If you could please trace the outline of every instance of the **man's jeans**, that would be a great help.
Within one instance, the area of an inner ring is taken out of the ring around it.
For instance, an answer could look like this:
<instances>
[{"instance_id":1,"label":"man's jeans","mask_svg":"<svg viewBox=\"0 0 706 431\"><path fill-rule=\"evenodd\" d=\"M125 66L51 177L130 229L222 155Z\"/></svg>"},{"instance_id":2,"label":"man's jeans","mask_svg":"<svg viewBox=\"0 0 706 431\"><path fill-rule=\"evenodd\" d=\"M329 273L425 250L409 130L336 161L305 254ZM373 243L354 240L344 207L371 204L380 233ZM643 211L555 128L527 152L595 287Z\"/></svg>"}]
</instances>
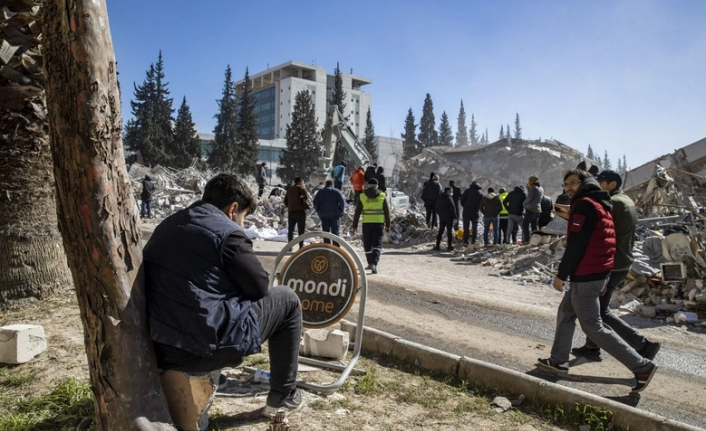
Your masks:
<instances>
[{"instance_id":1,"label":"man's jeans","mask_svg":"<svg viewBox=\"0 0 706 431\"><path fill-rule=\"evenodd\" d=\"M287 395L295 388L298 365L298 356L302 322L302 314L300 300L291 288L284 286L274 286L269 289L268 295L258 301L251 304L257 315L260 332L261 342L268 341L269 347L270 375L270 395L273 401L281 399L281 395ZM197 356L183 350L161 344L155 343L155 349L159 368L188 372L208 372L228 367L235 367L241 364L244 358L240 357L222 358L208 358Z\"/></svg>"},{"instance_id":2,"label":"man's jeans","mask_svg":"<svg viewBox=\"0 0 706 431\"><path fill-rule=\"evenodd\" d=\"M484 232L483 236L485 245L489 245L489 232L492 224L493 230L493 244L497 245L499 241L500 232L499 223L499 217L484 217Z\"/></svg>"},{"instance_id":3,"label":"man's jeans","mask_svg":"<svg viewBox=\"0 0 706 431\"><path fill-rule=\"evenodd\" d=\"M464 217L463 220L463 244L469 244L469 232L472 228L471 240L470 244L476 244L478 225L479 218L477 214L475 217L468 218Z\"/></svg>"},{"instance_id":4,"label":"man's jeans","mask_svg":"<svg viewBox=\"0 0 706 431\"><path fill-rule=\"evenodd\" d=\"M379 263L382 246L382 241L384 234L384 223L362 223L363 235L364 248L367 262L370 265L376 265Z\"/></svg>"},{"instance_id":5,"label":"man's jeans","mask_svg":"<svg viewBox=\"0 0 706 431\"><path fill-rule=\"evenodd\" d=\"M143 218L148 217L146 218L151 218L151 211L152 199L148 199L146 200L142 200L141 203L141 212L140 217Z\"/></svg>"},{"instance_id":6,"label":"man's jeans","mask_svg":"<svg viewBox=\"0 0 706 431\"><path fill-rule=\"evenodd\" d=\"M614 290L627 275L629 271L624 269L623 271L613 271L610 276L605 293L599 298L601 318L604 324L608 326L629 345L637 351L641 350L647 343L647 339L639 333L623 320L613 314L609 306L611 297ZM598 346L587 336L586 343L587 348L598 349Z\"/></svg>"},{"instance_id":7,"label":"man's jeans","mask_svg":"<svg viewBox=\"0 0 706 431\"><path fill-rule=\"evenodd\" d=\"M571 282L569 291L565 293L558 310L556 330L550 358L556 363L561 364L568 362L572 344L577 317L586 336L593 340L602 348L634 373L647 371L653 363L641 356L618 336L611 328L603 324L600 314L599 296L606 285L607 279L585 282Z\"/></svg>"},{"instance_id":8,"label":"man's jeans","mask_svg":"<svg viewBox=\"0 0 706 431\"><path fill-rule=\"evenodd\" d=\"M340 218L336 217L329 218L321 218L322 231L331 233L338 236L340 232ZM324 239L324 243L331 243L331 240L327 239ZM333 242L334 246L339 246L338 242Z\"/></svg>"},{"instance_id":9,"label":"man's jeans","mask_svg":"<svg viewBox=\"0 0 706 431\"><path fill-rule=\"evenodd\" d=\"M426 221L427 227L432 228L436 226L437 226L437 215L435 209L435 202L433 203L425 203L426 217Z\"/></svg>"},{"instance_id":10,"label":"man's jeans","mask_svg":"<svg viewBox=\"0 0 706 431\"><path fill-rule=\"evenodd\" d=\"M295 227L297 227L299 236L303 235L305 231L306 213L305 211L288 211L288 241L293 240ZM300 248L305 244L301 241L299 244Z\"/></svg>"},{"instance_id":11,"label":"man's jeans","mask_svg":"<svg viewBox=\"0 0 706 431\"><path fill-rule=\"evenodd\" d=\"M530 211L526 211L525 214L522 225L522 239L523 245L529 245L531 233L530 228L530 225L533 232L538 229L538 220L541 213L535 213Z\"/></svg>"},{"instance_id":12,"label":"man's jeans","mask_svg":"<svg viewBox=\"0 0 706 431\"><path fill-rule=\"evenodd\" d=\"M508 226L507 231L512 239L511 244L517 244L517 233L519 229L523 224L524 219L522 215L518 215L508 214Z\"/></svg>"},{"instance_id":13,"label":"man's jeans","mask_svg":"<svg viewBox=\"0 0 706 431\"><path fill-rule=\"evenodd\" d=\"M342 181L339 181L334 179L333 181L334 183L334 188L338 189L339 191L342 190Z\"/></svg>"},{"instance_id":14,"label":"man's jeans","mask_svg":"<svg viewBox=\"0 0 706 431\"><path fill-rule=\"evenodd\" d=\"M440 225L437 235L436 242L436 248L440 247L440 244L445 230L447 234L448 248L451 249L453 245L453 225L452 227L453 222L448 222L441 220Z\"/></svg>"}]
</instances>

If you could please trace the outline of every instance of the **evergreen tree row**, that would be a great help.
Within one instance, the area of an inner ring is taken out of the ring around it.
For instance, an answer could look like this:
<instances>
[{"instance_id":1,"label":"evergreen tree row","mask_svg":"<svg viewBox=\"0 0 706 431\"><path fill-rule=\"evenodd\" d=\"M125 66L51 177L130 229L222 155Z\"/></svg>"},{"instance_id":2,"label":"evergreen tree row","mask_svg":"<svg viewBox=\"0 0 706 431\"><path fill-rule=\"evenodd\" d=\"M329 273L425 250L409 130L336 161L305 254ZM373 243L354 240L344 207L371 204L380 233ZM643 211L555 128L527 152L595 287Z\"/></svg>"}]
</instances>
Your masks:
<instances>
[{"instance_id":1,"label":"evergreen tree row","mask_svg":"<svg viewBox=\"0 0 706 431\"><path fill-rule=\"evenodd\" d=\"M169 97L170 93L165 78L163 58L160 50L157 63L152 63L146 73L146 77L141 85L134 84L134 99L130 102L133 118L127 121L123 133L124 144L127 149L138 152L145 164L152 166L159 164L182 168L190 166L193 162L201 157L201 145L195 130L195 126L185 96L174 120L173 99Z\"/></svg>"},{"instance_id":2,"label":"evergreen tree row","mask_svg":"<svg viewBox=\"0 0 706 431\"><path fill-rule=\"evenodd\" d=\"M607 150L604 151L604 155L602 157L594 151L591 145L589 143L588 148L586 155L587 158L595 162L601 169L609 170L614 170L622 175L629 170L626 159L625 155L618 159L615 167L613 167L613 163L609 157Z\"/></svg>"},{"instance_id":3,"label":"evergreen tree row","mask_svg":"<svg viewBox=\"0 0 706 431\"><path fill-rule=\"evenodd\" d=\"M134 84L134 97L131 103L133 118L127 121L124 132L124 144L127 149L138 152L145 164L151 166L158 164L179 168L187 168L202 158L202 150L190 110L184 96L175 120L168 84L165 79L163 58L160 50L157 64L151 64L141 85ZM256 98L252 95L252 85L247 67L244 80L240 88L236 88L232 78L232 72L229 65L226 70L222 96L217 102L218 109L215 115L216 121L212 151L207 162L212 168L244 174L252 174L257 161L258 145L258 125L255 113Z\"/></svg>"}]
</instances>

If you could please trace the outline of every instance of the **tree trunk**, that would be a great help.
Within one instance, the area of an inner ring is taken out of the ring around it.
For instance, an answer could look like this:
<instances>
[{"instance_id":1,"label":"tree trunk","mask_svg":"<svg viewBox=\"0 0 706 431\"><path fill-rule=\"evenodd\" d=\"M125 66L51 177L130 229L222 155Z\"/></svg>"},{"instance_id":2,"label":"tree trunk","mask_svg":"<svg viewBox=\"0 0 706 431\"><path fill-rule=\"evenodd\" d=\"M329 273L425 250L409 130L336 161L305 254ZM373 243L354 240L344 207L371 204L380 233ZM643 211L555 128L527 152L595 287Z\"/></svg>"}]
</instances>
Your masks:
<instances>
[{"instance_id":1,"label":"tree trunk","mask_svg":"<svg viewBox=\"0 0 706 431\"><path fill-rule=\"evenodd\" d=\"M140 282L141 255L139 219L123 157L121 133L120 95L106 6L103 0L46 0L43 15L45 72L47 79L46 89L52 150L57 188L59 224L76 288L83 324L92 387L95 397L97 430L173 429L158 374L152 344L147 329L145 294Z\"/></svg>"},{"instance_id":2,"label":"tree trunk","mask_svg":"<svg viewBox=\"0 0 706 431\"><path fill-rule=\"evenodd\" d=\"M31 4L16 0L0 0L0 303L13 299L25 297L43 298L59 287L70 287L72 282L57 222L53 166L48 136L48 126L44 96L44 80L41 69L42 60L38 45L41 31L36 21L38 9Z\"/></svg>"}]
</instances>

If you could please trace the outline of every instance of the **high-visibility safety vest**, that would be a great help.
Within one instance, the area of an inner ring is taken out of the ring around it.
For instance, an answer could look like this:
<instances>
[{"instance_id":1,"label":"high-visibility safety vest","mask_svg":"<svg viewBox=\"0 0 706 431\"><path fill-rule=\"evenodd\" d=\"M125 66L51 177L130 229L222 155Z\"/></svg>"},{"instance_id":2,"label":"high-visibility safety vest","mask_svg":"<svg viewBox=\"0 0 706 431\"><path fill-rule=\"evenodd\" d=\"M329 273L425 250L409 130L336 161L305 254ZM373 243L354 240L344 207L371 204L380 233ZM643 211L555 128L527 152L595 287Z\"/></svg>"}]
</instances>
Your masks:
<instances>
[{"instance_id":1,"label":"high-visibility safety vest","mask_svg":"<svg viewBox=\"0 0 706 431\"><path fill-rule=\"evenodd\" d=\"M508 211L507 208L504 203L503 203L508 194L507 192L506 192L499 195L502 204L502 208L503 208L499 214L500 216L508 215Z\"/></svg>"},{"instance_id":2,"label":"high-visibility safety vest","mask_svg":"<svg viewBox=\"0 0 706 431\"><path fill-rule=\"evenodd\" d=\"M384 193L380 193L376 198L370 198L364 193L359 196L363 207L362 214L362 223L385 223L384 209L385 195Z\"/></svg>"}]
</instances>

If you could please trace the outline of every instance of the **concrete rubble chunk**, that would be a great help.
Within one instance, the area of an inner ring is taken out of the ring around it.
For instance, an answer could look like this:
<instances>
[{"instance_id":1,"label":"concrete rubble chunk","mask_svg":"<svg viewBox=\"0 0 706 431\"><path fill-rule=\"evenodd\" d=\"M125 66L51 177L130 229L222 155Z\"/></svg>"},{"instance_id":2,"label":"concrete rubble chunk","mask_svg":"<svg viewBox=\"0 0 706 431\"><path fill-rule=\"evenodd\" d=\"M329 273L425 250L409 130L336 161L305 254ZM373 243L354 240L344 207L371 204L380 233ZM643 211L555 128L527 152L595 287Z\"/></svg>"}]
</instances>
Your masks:
<instances>
[{"instance_id":1,"label":"concrete rubble chunk","mask_svg":"<svg viewBox=\"0 0 706 431\"><path fill-rule=\"evenodd\" d=\"M44 328L37 325L18 324L8 326L0 327L0 363L11 364L21 364L29 361L46 350L47 346Z\"/></svg>"},{"instance_id":2,"label":"concrete rubble chunk","mask_svg":"<svg viewBox=\"0 0 706 431\"><path fill-rule=\"evenodd\" d=\"M350 340L350 333L339 330L319 329L309 329L304 335L303 341L300 345L300 354L341 360L346 357Z\"/></svg>"}]
</instances>

